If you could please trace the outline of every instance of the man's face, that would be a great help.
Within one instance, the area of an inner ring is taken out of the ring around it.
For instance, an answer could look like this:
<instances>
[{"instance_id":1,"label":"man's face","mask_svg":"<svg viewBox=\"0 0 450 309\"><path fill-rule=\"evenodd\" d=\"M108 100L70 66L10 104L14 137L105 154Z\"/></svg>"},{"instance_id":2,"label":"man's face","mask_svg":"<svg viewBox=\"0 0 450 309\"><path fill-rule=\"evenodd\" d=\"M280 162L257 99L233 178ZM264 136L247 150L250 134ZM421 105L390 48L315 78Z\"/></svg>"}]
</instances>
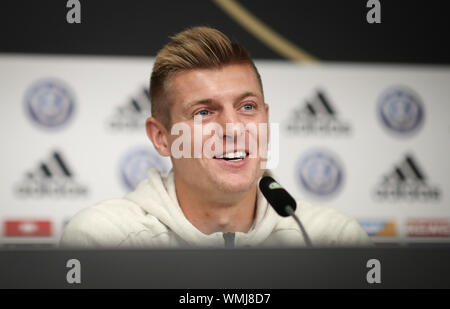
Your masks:
<instances>
[{"instance_id":1,"label":"man's face","mask_svg":"<svg viewBox=\"0 0 450 309\"><path fill-rule=\"evenodd\" d=\"M178 123L186 124L190 128L191 134L191 158L182 157L177 159L171 154L174 171L177 178L189 186L212 193L218 191L228 193L249 191L254 185L263 172L261 165L261 155L259 151L253 152L251 157L249 148L257 144L258 149L261 142L259 130L251 132L247 130L227 131L227 127L240 125L250 127L258 128L259 124L268 124L268 107L264 102L261 87L254 71L250 65L244 64L231 64L218 69L197 69L179 73L173 76L167 87L166 92L173 104L171 111L172 128ZM214 130L205 135L206 128L214 123L221 127L222 131L219 135ZM201 126L204 132L194 146L194 123L198 131ZM180 135L167 135L170 147ZM201 158L194 157L194 147L201 147ZM243 159L231 159L230 152L239 155L245 154ZM212 149L212 156L205 156L206 149ZM212 146L212 142L223 147ZM193 119L197 121L201 118L201 125ZM245 143L238 143L238 138Z\"/></svg>"}]
</instances>

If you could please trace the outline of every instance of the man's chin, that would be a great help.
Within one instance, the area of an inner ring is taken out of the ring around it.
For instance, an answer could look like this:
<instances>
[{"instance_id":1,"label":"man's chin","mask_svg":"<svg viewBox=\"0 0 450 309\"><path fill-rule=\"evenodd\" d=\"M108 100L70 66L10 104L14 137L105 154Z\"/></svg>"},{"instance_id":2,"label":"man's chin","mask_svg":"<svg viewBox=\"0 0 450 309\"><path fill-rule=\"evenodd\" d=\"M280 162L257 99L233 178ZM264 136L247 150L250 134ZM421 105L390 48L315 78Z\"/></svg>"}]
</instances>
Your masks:
<instances>
[{"instance_id":1,"label":"man's chin","mask_svg":"<svg viewBox=\"0 0 450 309\"><path fill-rule=\"evenodd\" d=\"M233 193L246 192L252 189L256 184L257 179L259 174L262 174L262 170L258 170L257 165L257 160L248 158L246 164L239 168L224 166L223 162L218 163L214 162L213 166L210 166L209 171L212 182L216 184L219 190L224 192Z\"/></svg>"},{"instance_id":2,"label":"man's chin","mask_svg":"<svg viewBox=\"0 0 450 309\"><path fill-rule=\"evenodd\" d=\"M231 193L241 193L246 192L252 189L255 184L256 180L248 175L242 175L237 174L233 175L219 175L221 176L214 175L212 176L216 176L215 182L217 183L219 190L224 192Z\"/></svg>"}]
</instances>

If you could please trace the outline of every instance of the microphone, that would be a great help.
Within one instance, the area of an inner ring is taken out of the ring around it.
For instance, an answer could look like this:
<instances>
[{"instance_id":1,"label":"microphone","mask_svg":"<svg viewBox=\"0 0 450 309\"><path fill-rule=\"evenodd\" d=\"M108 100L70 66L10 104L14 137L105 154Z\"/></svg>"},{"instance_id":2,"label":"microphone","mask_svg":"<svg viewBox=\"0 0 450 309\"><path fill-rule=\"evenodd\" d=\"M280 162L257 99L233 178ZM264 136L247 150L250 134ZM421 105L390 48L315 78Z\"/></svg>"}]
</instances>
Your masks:
<instances>
[{"instance_id":1,"label":"microphone","mask_svg":"<svg viewBox=\"0 0 450 309\"><path fill-rule=\"evenodd\" d=\"M295 213L296 207L296 202L292 196L277 182L270 176L266 176L261 179L259 183L259 187L262 193L266 199L269 203L280 216L285 217L292 216L299 226L304 238L305 242L308 247L311 247L312 245L311 241L302 224L299 219Z\"/></svg>"}]
</instances>

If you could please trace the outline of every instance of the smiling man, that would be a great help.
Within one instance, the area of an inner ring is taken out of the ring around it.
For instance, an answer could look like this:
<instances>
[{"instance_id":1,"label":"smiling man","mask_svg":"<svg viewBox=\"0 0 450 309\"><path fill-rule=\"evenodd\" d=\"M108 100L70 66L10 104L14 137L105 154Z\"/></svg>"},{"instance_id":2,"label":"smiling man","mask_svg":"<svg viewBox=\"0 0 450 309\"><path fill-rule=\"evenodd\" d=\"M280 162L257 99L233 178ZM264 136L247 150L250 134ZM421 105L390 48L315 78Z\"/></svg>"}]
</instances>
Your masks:
<instances>
[{"instance_id":1,"label":"smiling man","mask_svg":"<svg viewBox=\"0 0 450 309\"><path fill-rule=\"evenodd\" d=\"M135 190L121 199L109 200L81 211L67 225L61 240L62 246L83 247L206 247L300 246L306 244L301 231L292 218L281 218L270 206L258 188L258 182L266 171L267 130L262 130L268 125L269 109L265 102L261 78L251 58L243 47L230 41L221 31L206 27L195 27L177 34L157 55L151 76L150 89L152 116L146 120L147 134L159 154L171 158L173 168L166 176L154 169L150 170L148 176ZM332 209L314 206L298 200L297 214L302 221L314 245L370 245L369 238L356 221Z\"/></svg>"}]
</instances>

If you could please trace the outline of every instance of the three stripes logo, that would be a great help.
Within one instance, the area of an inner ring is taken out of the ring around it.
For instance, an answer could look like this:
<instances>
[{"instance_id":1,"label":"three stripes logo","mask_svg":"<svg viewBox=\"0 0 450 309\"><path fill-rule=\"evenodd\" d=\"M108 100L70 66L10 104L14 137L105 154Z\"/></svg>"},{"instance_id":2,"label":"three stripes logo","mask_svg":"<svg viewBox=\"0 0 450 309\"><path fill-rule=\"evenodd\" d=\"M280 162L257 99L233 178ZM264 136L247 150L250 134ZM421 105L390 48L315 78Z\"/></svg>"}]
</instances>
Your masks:
<instances>
[{"instance_id":1,"label":"three stripes logo","mask_svg":"<svg viewBox=\"0 0 450 309\"><path fill-rule=\"evenodd\" d=\"M317 90L315 95L311 100L307 100L304 104L292 112L286 126L286 130L295 134L303 134L308 135L313 134L336 135L348 135L351 130L350 124L340 119L337 112L323 91Z\"/></svg>"},{"instance_id":2,"label":"three stripes logo","mask_svg":"<svg viewBox=\"0 0 450 309\"><path fill-rule=\"evenodd\" d=\"M401 200L416 201L437 201L441 195L440 189L435 186L431 186L428 184L428 180L418 162L411 154L407 154L401 163L395 166L391 172L384 176L382 181L377 187L375 191L375 196L381 200L399 201Z\"/></svg>"},{"instance_id":3,"label":"three stripes logo","mask_svg":"<svg viewBox=\"0 0 450 309\"><path fill-rule=\"evenodd\" d=\"M48 159L39 163L38 166L31 171L27 172L20 184L15 187L15 191L19 196L24 198L31 197L74 197L85 196L87 193L87 187L79 184L75 181L73 172L60 152L54 151Z\"/></svg>"},{"instance_id":4,"label":"three stripes logo","mask_svg":"<svg viewBox=\"0 0 450 309\"><path fill-rule=\"evenodd\" d=\"M146 118L150 116L151 112L150 105L150 100L149 91L147 88L143 88L137 95L133 97L124 104L116 108L115 112L108 120L108 126L113 130L119 131L140 130L144 129Z\"/></svg>"}]
</instances>

